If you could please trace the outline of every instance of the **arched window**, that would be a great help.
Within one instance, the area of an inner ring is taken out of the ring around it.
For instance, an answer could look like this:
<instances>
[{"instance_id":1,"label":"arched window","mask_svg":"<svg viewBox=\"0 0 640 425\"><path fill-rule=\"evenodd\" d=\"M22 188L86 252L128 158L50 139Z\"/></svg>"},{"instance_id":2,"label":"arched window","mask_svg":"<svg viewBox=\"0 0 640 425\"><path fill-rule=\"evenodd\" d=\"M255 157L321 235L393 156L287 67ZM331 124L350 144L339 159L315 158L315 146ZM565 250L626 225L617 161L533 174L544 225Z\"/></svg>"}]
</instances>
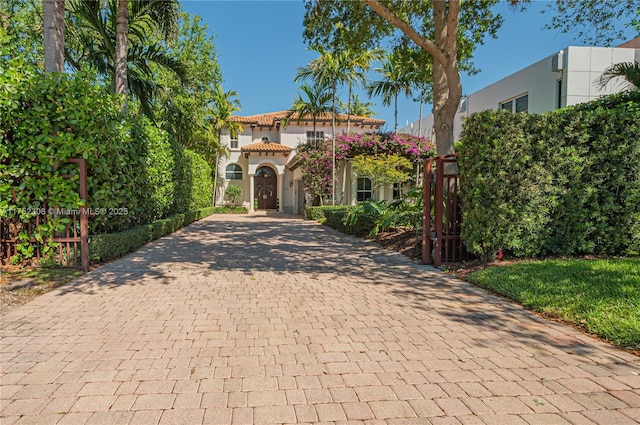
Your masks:
<instances>
[{"instance_id":1,"label":"arched window","mask_svg":"<svg viewBox=\"0 0 640 425\"><path fill-rule=\"evenodd\" d=\"M261 166L256 172L255 176L258 177L276 177L275 171L271 168L267 166Z\"/></svg>"},{"instance_id":2,"label":"arched window","mask_svg":"<svg viewBox=\"0 0 640 425\"><path fill-rule=\"evenodd\" d=\"M237 164L231 164L226 167L226 179L231 180L242 180L243 176L243 172L241 167Z\"/></svg>"}]
</instances>

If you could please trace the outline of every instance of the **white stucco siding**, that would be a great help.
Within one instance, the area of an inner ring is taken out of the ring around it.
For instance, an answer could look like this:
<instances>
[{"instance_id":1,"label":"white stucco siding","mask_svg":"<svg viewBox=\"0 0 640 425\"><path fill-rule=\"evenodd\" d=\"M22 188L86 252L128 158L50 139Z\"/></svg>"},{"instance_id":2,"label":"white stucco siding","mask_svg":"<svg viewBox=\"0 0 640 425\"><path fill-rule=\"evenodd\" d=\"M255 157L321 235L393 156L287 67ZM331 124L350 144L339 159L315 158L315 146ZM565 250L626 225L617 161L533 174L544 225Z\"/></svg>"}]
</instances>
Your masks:
<instances>
[{"instance_id":1,"label":"white stucco siding","mask_svg":"<svg viewBox=\"0 0 640 425\"><path fill-rule=\"evenodd\" d=\"M570 46L562 50L562 71L552 71L552 60L557 52L468 96L465 100L466 110L458 114L454 122L454 139L459 139L464 117L480 111L499 109L499 103L528 94L528 113L544 113L555 109L559 106L564 107L594 100L603 95L619 92L623 86L618 83L610 83L603 91L598 87L597 81L605 69L615 63L630 62L640 59L640 49ZM433 114L422 118L420 135L433 138ZM418 135L418 121L404 128L399 132ZM562 87L559 95L559 81Z\"/></svg>"},{"instance_id":2,"label":"white stucco siding","mask_svg":"<svg viewBox=\"0 0 640 425\"><path fill-rule=\"evenodd\" d=\"M258 128L253 129L252 138L251 143L256 143L261 141L266 136L270 142L280 143L280 135L278 131L274 129L268 128Z\"/></svg>"},{"instance_id":3,"label":"white stucco siding","mask_svg":"<svg viewBox=\"0 0 640 425\"><path fill-rule=\"evenodd\" d=\"M528 94L528 112L537 113L555 109L557 102L556 94L557 82L560 76L557 72L552 71L552 55L527 67L519 72L506 77L467 97L467 111L461 115L466 116L476 112L499 109L500 103Z\"/></svg>"},{"instance_id":4,"label":"white stucco siding","mask_svg":"<svg viewBox=\"0 0 640 425\"><path fill-rule=\"evenodd\" d=\"M615 63L635 61L635 56L640 50L625 48L583 47L571 46L566 49L566 106L573 105L594 100L601 96L618 92L622 87L618 82L611 82L604 90L600 89L597 82L604 70Z\"/></svg>"},{"instance_id":5,"label":"white stucco siding","mask_svg":"<svg viewBox=\"0 0 640 425\"><path fill-rule=\"evenodd\" d=\"M312 124L303 127L291 124L285 129L281 129L280 135L282 144L294 148L307 141L307 131L313 131L313 127ZM332 130L331 126L317 125L315 132L323 132L326 138L332 134ZM338 129L337 127L338 135L339 133Z\"/></svg>"}]
</instances>

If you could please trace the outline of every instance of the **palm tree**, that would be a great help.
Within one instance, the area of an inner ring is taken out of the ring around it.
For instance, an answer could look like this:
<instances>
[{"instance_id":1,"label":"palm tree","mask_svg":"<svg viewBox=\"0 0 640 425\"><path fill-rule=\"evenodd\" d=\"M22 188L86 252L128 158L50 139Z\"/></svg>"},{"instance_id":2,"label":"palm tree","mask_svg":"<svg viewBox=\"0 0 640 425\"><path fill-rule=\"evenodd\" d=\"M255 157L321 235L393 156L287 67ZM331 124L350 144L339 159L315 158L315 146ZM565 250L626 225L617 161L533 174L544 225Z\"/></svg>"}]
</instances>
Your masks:
<instances>
[{"instance_id":1,"label":"palm tree","mask_svg":"<svg viewBox=\"0 0 640 425\"><path fill-rule=\"evenodd\" d=\"M335 205L335 177L336 172L335 149L336 125L335 121L337 96L337 90L340 85L347 81L345 69L344 55L335 52L331 52L320 46L311 49L319 53L319 57L309 62L307 66L299 68L293 81L298 82L302 79L310 79L317 84L327 85L331 88L332 102L332 106L331 110L332 116L332 205Z\"/></svg>"},{"instance_id":2,"label":"palm tree","mask_svg":"<svg viewBox=\"0 0 640 425\"><path fill-rule=\"evenodd\" d=\"M214 113L211 122L212 127L216 130L218 139L218 144L216 153L214 183L213 205L214 207L217 199L217 184L219 172L220 156L227 154L227 148L220 145L222 129L226 128L229 132L232 138L237 136L243 130L243 126L239 123L231 119L234 112L239 111L241 107L237 92L232 90L225 92L220 84L216 86Z\"/></svg>"},{"instance_id":3,"label":"palm tree","mask_svg":"<svg viewBox=\"0 0 640 425\"><path fill-rule=\"evenodd\" d=\"M381 76L380 80L370 83L367 90L369 96L381 96L383 105L388 106L394 101L394 115L395 119L394 130L397 134L398 126L398 109L397 105L398 101L398 96L403 91L408 98L412 93L412 88L410 72L407 68L402 66L393 54L389 54L383 64L382 68L375 69Z\"/></svg>"},{"instance_id":4,"label":"palm tree","mask_svg":"<svg viewBox=\"0 0 640 425\"><path fill-rule=\"evenodd\" d=\"M379 48L368 50L351 50L347 48L341 52L341 60L344 65L345 79L348 86L347 117L347 134L350 134L350 124L352 112L352 94L353 86L360 87L366 81L366 72L369 70L371 62L375 60L381 60L384 56L384 51Z\"/></svg>"},{"instance_id":5,"label":"palm tree","mask_svg":"<svg viewBox=\"0 0 640 425\"><path fill-rule=\"evenodd\" d=\"M77 51L67 51L66 55L70 64L80 70L87 64L102 74L110 77L114 93L124 93L128 90L139 100L144 113L153 119L151 100L158 88L153 77L152 63L173 71L182 82L186 77L186 67L158 43L154 41L159 35L166 40L170 40L175 31L178 6L176 1L142 0L130 1L126 20L121 0L109 0L105 3L91 0L67 0L71 14L70 36L74 39ZM127 49L123 50L123 33L126 22ZM124 75L120 67L125 64Z\"/></svg>"},{"instance_id":6,"label":"palm tree","mask_svg":"<svg viewBox=\"0 0 640 425\"><path fill-rule=\"evenodd\" d=\"M623 85L629 89L640 88L640 62L636 61L634 62L626 62L614 64L605 70L597 82L600 89L604 89L608 84L610 82L615 79L623 79Z\"/></svg>"},{"instance_id":7,"label":"palm tree","mask_svg":"<svg viewBox=\"0 0 640 425\"><path fill-rule=\"evenodd\" d=\"M355 116L366 117L371 117L378 114L373 111L372 107L376 104L372 102L362 102L360 99L358 94L354 94L352 96L351 105L346 105L342 102L340 102L340 111L345 114L350 106L351 115Z\"/></svg>"},{"instance_id":8,"label":"palm tree","mask_svg":"<svg viewBox=\"0 0 640 425\"><path fill-rule=\"evenodd\" d=\"M63 73L64 69L64 20L65 0L43 0L44 32L45 71L46 73L53 72Z\"/></svg>"},{"instance_id":9,"label":"palm tree","mask_svg":"<svg viewBox=\"0 0 640 425\"><path fill-rule=\"evenodd\" d=\"M115 54L114 58L115 62L114 80L115 92L117 94L127 94L127 62L128 40L128 19L129 13L128 0L118 0L116 24L116 31ZM124 107L126 110L126 102Z\"/></svg>"},{"instance_id":10,"label":"palm tree","mask_svg":"<svg viewBox=\"0 0 640 425\"><path fill-rule=\"evenodd\" d=\"M314 141L317 142L316 137L317 133L316 130L317 118L332 111L332 96L329 85L317 84L311 86L304 84L299 88L305 96L306 95L307 100L305 100L300 92L294 101L291 109L285 118L285 127L291 118L295 115L299 124L310 116L313 122L313 129Z\"/></svg>"}]
</instances>

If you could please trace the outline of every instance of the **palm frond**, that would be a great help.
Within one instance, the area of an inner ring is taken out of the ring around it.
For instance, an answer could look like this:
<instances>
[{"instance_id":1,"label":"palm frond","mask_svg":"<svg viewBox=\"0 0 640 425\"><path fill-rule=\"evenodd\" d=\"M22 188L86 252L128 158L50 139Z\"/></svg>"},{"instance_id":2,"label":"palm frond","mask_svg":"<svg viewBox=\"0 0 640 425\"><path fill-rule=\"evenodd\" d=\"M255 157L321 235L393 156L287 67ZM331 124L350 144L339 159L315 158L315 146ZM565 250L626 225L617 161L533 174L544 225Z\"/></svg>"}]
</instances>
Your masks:
<instances>
[{"instance_id":1,"label":"palm frond","mask_svg":"<svg viewBox=\"0 0 640 425\"><path fill-rule=\"evenodd\" d=\"M605 89L608 84L616 79L626 89L640 88L640 62L626 62L614 64L606 69L597 81L597 85L601 90Z\"/></svg>"}]
</instances>

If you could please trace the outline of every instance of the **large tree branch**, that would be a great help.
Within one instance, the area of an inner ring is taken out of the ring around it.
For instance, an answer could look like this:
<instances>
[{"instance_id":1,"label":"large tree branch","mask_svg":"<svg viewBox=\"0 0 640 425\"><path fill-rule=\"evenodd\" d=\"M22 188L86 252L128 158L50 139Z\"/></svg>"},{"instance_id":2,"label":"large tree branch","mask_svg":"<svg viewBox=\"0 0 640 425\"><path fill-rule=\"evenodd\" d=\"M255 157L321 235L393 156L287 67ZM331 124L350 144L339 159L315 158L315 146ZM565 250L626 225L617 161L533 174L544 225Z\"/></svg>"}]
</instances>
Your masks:
<instances>
[{"instance_id":1,"label":"large tree branch","mask_svg":"<svg viewBox=\"0 0 640 425\"><path fill-rule=\"evenodd\" d=\"M401 19L394 13L376 0L362 0L362 2L370 7L380 16L392 25L398 28L414 42L434 57L435 61L441 65L447 80L446 86L454 92L452 98L455 99L461 91L460 80L456 63L457 59L457 54L456 43L460 8L460 4L459 0L450 0L448 14L446 17L446 23L442 21L442 28L446 30L444 35L445 37L444 47L445 51L441 50L438 45L432 41L421 36L405 21ZM444 2L434 4L434 15L438 15L436 8L445 6ZM438 23L439 16L434 16L435 26L436 33L440 25ZM446 50L450 45L454 49L450 51Z\"/></svg>"},{"instance_id":2,"label":"large tree branch","mask_svg":"<svg viewBox=\"0 0 640 425\"><path fill-rule=\"evenodd\" d=\"M450 0L447 15L446 21L447 33L447 44L446 52L457 52L456 43L457 45L457 35L459 24L460 4L460 0ZM452 60L458 60L455 56Z\"/></svg>"},{"instance_id":3,"label":"large tree branch","mask_svg":"<svg viewBox=\"0 0 640 425\"><path fill-rule=\"evenodd\" d=\"M421 36L406 22L401 19L385 6L380 3L376 0L362 0L362 2L368 6L389 23L398 28L413 41L433 56L435 60L446 66L447 58L444 52L440 51L436 45L432 41Z\"/></svg>"}]
</instances>

